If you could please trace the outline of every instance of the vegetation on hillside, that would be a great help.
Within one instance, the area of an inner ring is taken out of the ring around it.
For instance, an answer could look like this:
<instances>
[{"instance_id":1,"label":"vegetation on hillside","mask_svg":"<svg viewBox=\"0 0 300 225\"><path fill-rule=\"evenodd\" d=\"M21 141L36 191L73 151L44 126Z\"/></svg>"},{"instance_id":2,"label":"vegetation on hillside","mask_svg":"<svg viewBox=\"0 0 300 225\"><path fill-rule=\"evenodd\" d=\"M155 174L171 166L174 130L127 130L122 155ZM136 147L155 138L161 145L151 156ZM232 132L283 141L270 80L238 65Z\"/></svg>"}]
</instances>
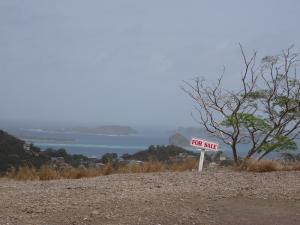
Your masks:
<instances>
[{"instance_id":1,"label":"vegetation on hillside","mask_svg":"<svg viewBox=\"0 0 300 225\"><path fill-rule=\"evenodd\" d=\"M49 159L50 158L51 160L51 157L60 157L64 158L64 162L68 163L69 164L74 167L77 167L82 164L80 163L83 161L87 161L88 159L89 158L85 156L80 154L68 154L65 149L59 149L57 150L49 148L41 152L44 155Z\"/></svg>"},{"instance_id":2,"label":"vegetation on hillside","mask_svg":"<svg viewBox=\"0 0 300 225\"><path fill-rule=\"evenodd\" d=\"M27 165L32 167L39 168L44 165L48 165L52 157L63 157L65 162L75 167L79 165L82 160L86 160L87 157L80 155L73 155L69 154L63 149L56 150L52 149L48 149L44 151L42 151L37 147L33 145L29 145L29 149L24 148L25 142L1 130L0 131L0 172L4 172L11 168L16 168Z\"/></svg>"},{"instance_id":3,"label":"vegetation on hillside","mask_svg":"<svg viewBox=\"0 0 300 225\"><path fill-rule=\"evenodd\" d=\"M105 164L109 163L113 163L117 161L118 159L118 154L116 153L106 153L101 157L100 161Z\"/></svg>"},{"instance_id":4,"label":"vegetation on hillside","mask_svg":"<svg viewBox=\"0 0 300 225\"><path fill-rule=\"evenodd\" d=\"M0 131L0 172L5 171L11 167L18 167L24 164L24 163L35 166L35 167L39 167L47 162L47 158L44 154L40 154L40 149L35 147L36 146L30 146L31 151L25 151L24 146L25 142L16 138L13 136L1 130Z\"/></svg>"},{"instance_id":5,"label":"vegetation on hillside","mask_svg":"<svg viewBox=\"0 0 300 225\"><path fill-rule=\"evenodd\" d=\"M192 156L200 155L191 151L188 151L182 148L175 146L171 145L165 146L159 146L150 145L149 148L143 151L140 151L131 155L130 154L126 154L122 155L122 158L126 160L131 160L150 161L162 161L160 162L168 161L173 157L177 156L181 153L184 153L188 155L194 155Z\"/></svg>"}]
</instances>

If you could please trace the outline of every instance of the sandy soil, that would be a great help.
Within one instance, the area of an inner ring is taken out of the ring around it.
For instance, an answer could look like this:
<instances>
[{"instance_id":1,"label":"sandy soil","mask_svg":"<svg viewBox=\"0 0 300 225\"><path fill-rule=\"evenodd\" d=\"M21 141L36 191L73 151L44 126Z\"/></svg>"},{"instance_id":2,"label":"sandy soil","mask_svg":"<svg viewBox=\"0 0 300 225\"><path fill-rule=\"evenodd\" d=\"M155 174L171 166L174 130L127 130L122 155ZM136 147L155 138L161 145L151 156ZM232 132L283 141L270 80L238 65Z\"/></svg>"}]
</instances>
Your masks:
<instances>
[{"instance_id":1,"label":"sandy soil","mask_svg":"<svg viewBox=\"0 0 300 225\"><path fill-rule=\"evenodd\" d=\"M200 174L196 172L168 173L135 174L112 175L103 177L75 180L61 180L42 182L38 181L30 182L18 182L0 178L0 224L27 225L77 225L81 224L94 225L114 225L118 224L139 225L214 224L241 224L245 225L252 224L260 225L265 224L280 225L284 224L293 225L300 225L300 172L275 172L262 174L250 173L242 173L223 170L219 171L206 171Z\"/></svg>"}]
</instances>

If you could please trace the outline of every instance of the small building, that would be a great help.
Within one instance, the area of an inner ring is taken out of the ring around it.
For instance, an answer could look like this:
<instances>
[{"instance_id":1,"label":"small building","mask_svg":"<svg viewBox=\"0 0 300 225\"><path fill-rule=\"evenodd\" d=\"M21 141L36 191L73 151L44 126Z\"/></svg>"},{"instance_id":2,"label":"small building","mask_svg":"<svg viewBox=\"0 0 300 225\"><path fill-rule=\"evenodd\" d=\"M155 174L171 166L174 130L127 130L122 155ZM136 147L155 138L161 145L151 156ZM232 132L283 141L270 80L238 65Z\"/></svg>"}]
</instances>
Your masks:
<instances>
[{"instance_id":1,"label":"small building","mask_svg":"<svg viewBox=\"0 0 300 225\"><path fill-rule=\"evenodd\" d=\"M27 143L26 142L23 146L23 149L26 151L30 151L31 149L31 145Z\"/></svg>"},{"instance_id":2,"label":"small building","mask_svg":"<svg viewBox=\"0 0 300 225\"><path fill-rule=\"evenodd\" d=\"M120 160L119 163L119 165L123 165L121 166L128 165L142 165L145 163L143 161L135 160Z\"/></svg>"}]
</instances>

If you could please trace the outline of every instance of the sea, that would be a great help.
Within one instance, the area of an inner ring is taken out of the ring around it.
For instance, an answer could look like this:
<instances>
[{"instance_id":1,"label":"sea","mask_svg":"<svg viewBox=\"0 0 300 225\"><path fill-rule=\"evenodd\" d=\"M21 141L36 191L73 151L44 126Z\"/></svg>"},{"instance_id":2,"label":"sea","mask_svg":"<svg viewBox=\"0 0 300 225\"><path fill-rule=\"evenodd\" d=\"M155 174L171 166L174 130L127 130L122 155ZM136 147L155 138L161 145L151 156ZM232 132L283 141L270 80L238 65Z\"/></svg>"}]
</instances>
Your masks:
<instances>
[{"instance_id":1,"label":"sea","mask_svg":"<svg viewBox=\"0 0 300 225\"><path fill-rule=\"evenodd\" d=\"M168 145L170 136L178 132L178 128L153 128L145 127L137 129L138 133L129 135L108 135L92 134L66 131L63 129L56 127L32 127L17 125L16 124L3 126L0 128L3 129L9 133L23 140L27 143L31 143L43 150L50 148L55 149L65 149L70 154L81 154L86 156L99 158L106 153L117 153L119 157L126 153L130 154L147 149L151 145ZM227 156L231 158L232 154L229 147L220 143L219 147ZM249 145L241 145L239 148L239 153L241 156L245 155L249 148ZM200 133L195 134L185 135L186 137L191 138L192 136L207 139L206 135ZM268 155L267 158L277 158L281 155L275 152ZM186 147L186 150L194 151L197 152L198 150L191 147ZM295 152L300 153L300 149Z\"/></svg>"},{"instance_id":2,"label":"sea","mask_svg":"<svg viewBox=\"0 0 300 225\"><path fill-rule=\"evenodd\" d=\"M149 129L145 128L140 129L137 134L125 135L108 135L94 134L75 132L65 131L57 129L41 128L28 128L13 126L8 126L4 128L9 133L23 140L27 143L31 143L43 150L50 148L55 149L64 149L71 154L82 154L89 157L100 157L106 153L117 153L119 157L126 153L130 154L147 149L151 145L167 145L169 141L169 137L172 132L171 130L156 129L150 128Z\"/></svg>"}]
</instances>

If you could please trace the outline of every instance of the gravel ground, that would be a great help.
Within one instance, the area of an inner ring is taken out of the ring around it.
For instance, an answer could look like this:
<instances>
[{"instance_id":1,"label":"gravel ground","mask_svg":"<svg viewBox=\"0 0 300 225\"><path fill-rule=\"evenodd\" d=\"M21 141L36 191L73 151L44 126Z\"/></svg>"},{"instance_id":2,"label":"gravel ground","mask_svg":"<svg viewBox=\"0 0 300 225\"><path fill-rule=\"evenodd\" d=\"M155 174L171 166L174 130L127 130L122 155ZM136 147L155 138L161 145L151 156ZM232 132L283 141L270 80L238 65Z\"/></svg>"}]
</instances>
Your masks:
<instances>
[{"instance_id":1,"label":"gravel ground","mask_svg":"<svg viewBox=\"0 0 300 225\"><path fill-rule=\"evenodd\" d=\"M134 225L138 224L142 225L211 224L257 224L275 224L300 225L300 172L276 172L260 174L256 173L243 173L224 170L208 171L201 173L194 172L135 174L123 174L75 180L63 180L19 182L0 178L0 224L27 225L77 225L81 224L94 225L110 225L123 224Z\"/></svg>"}]
</instances>

